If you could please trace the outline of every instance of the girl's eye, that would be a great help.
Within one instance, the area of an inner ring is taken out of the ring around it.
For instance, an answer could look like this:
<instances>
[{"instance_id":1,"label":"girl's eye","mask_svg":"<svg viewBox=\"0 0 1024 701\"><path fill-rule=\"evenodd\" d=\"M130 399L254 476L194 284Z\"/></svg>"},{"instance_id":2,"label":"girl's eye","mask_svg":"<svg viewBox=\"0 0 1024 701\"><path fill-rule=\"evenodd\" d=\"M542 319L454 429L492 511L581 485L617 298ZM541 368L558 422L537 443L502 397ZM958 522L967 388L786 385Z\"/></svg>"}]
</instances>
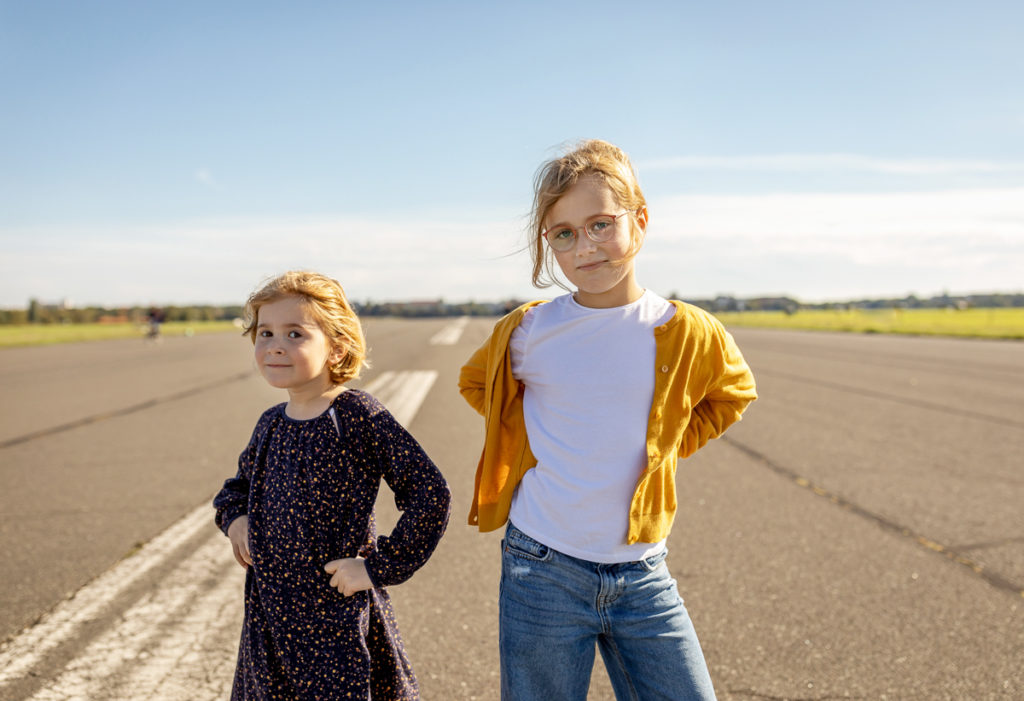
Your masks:
<instances>
[{"instance_id":1,"label":"girl's eye","mask_svg":"<svg viewBox=\"0 0 1024 701\"><path fill-rule=\"evenodd\" d=\"M260 330L258 334L259 337L268 338L272 336L271 332L267 330Z\"/></svg>"},{"instance_id":2,"label":"girl's eye","mask_svg":"<svg viewBox=\"0 0 1024 701\"><path fill-rule=\"evenodd\" d=\"M568 228L564 228L554 232L553 237L556 239L565 240L570 239L574 237L575 233L574 231Z\"/></svg>"},{"instance_id":3,"label":"girl's eye","mask_svg":"<svg viewBox=\"0 0 1024 701\"><path fill-rule=\"evenodd\" d=\"M302 335L299 331L293 330L288 333L288 337L291 338L300 338L303 336Z\"/></svg>"},{"instance_id":4,"label":"girl's eye","mask_svg":"<svg viewBox=\"0 0 1024 701\"><path fill-rule=\"evenodd\" d=\"M589 228L592 232L600 232L606 229L611 226L611 222L607 219L599 219L593 222L592 222Z\"/></svg>"}]
</instances>

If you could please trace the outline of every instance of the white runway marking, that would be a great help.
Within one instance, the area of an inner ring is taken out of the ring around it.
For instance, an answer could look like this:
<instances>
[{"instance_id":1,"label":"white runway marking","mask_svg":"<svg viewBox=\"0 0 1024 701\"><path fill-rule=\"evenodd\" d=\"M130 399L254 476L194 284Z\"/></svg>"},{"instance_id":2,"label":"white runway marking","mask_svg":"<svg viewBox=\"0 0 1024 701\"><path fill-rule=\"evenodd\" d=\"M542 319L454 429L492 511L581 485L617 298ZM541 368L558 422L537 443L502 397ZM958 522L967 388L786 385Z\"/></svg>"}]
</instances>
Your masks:
<instances>
[{"instance_id":1,"label":"white runway marking","mask_svg":"<svg viewBox=\"0 0 1024 701\"><path fill-rule=\"evenodd\" d=\"M221 607L218 602L240 598L241 568L235 563L225 542L215 533L153 590L121 616L113 626L94 640L65 669L55 682L38 692L30 701L55 701L69 699L94 699L106 697L129 699L155 698L163 692L162 686L194 646L210 633L205 629L223 621L208 620L197 629L194 625L196 614L215 614Z\"/></svg>"},{"instance_id":2,"label":"white runway marking","mask_svg":"<svg viewBox=\"0 0 1024 701\"><path fill-rule=\"evenodd\" d=\"M432 370L398 372L386 371L366 386L365 390L379 399L403 426L408 427L439 374Z\"/></svg>"},{"instance_id":3,"label":"white runway marking","mask_svg":"<svg viewBox=\"0 0 1024 701\"><path fill-rule=\"evenodd\" d=\"M469 317L461 317L448 324L435 334L430 340L430 345L453 345L457 343L469 321Z\"/></svg>"},{"instance_id":4,"label":"white runway marking","mask_svg":"<svg viewBox=\"0 0 1024 701\"><path fill-rule=\"evenodd\" d=\"M101 616L113 600L164 560L177 547L204 528L209 528L211 523L211 508L207 503L195 509L152 540L137 553L123 560L44 616L39 622L16 637L0 650L0 688L21 677L41 660L50 651L72 638L83 624Z\"/></svg>"},{"instance_id":5,"label":"white runway marking","mask_svg":"<svg viewBox=\"0 0 1024 701\"><path fill-rule=\"evenodd\" d=\"M152 540L139 551L114 566L0 648L0 690L29 675L50 652L82 635L83 626L107 616L113 619L57 676L37 691L30 701L99 701L133 699L157 701L212 701L229 696L242 620L242 592L244 573L234 560L227 540L214 528L212 507L205 502ZM365 388L382 402L403 426L411 423L437 377L437 371L421 370L383 373ZM118 615L115 607L118 598L155 568L168 562L179 547L207 528L209 535L151 591Z\"/></svg>"}]
</instances>

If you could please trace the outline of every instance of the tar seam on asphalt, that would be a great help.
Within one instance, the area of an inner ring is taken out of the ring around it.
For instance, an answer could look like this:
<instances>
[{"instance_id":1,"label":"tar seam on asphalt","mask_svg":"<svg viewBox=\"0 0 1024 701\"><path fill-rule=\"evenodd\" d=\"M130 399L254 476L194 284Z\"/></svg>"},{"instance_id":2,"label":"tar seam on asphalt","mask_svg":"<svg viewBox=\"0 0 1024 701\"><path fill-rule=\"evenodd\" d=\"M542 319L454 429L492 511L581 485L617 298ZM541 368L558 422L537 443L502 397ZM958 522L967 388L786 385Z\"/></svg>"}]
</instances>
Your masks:
<instances>
[{"instance_id":1,"label":"tar seam on asphalt","mask_svg":"<svg viewBox=\"0 0 1024 701\"><path fill-rule=\"evenodd\" d=\"M1013 593L1024 598L1024 586L1009 580L996 573L987 570L981 565L960 552L917 533L906 527L854 503L813 483L809 480L793 471L774 462L763 454L726 435L720 439L751 457L771 470L819 496L826 498L832 503L852 513L869 520L886 529L911 539L921 546L969 569L995 588Z\"/></svg>"},{"instance_id":2,"label":"tar seam on asphalt","mask_svg":"<svg viewBox=\"0 0 1024 701\"><path fill-rule=\"evenodd\" d=\"M0 449L6 448L40 438L113 418L130 414L162 404L182 399L237 381L250 377L255 372L251 370L200 386L195 387L172 394L152 399L127 407L84 417L71 422L44 429L5 440L0 442Z\"/></svg>"},{"instance_id":3,"label":"tar seam on asphalt","mask_svg":"<svg viewBox=\"0 0 1024 701\"><path fill-rule=\"evenodd\" d=\"M925 357L915 354L896 354L887 356L890 366L906 369L922 370L935 369L943 371L954 370L959 374L980 374L985 377L993 370L1016 375L1024 374L1020 365L1000 364L987 365L985 369L976 370L968 366L940 358ZM784 350L777 347L763 349L777 354L817 359L824 359L820 351L809 349L796 349L786 346ZM866 362L860 354L844 357L839 356L832 352L827 357L828 361L870 367L875 364ZM890 361L899 361L905 364L895 365Z\"/></svg>"},{"instance_id":4,"label":"tar seam on asphalt","mask_svg":"<svg viewBox=\"0 0 1024 701\"><path fill-rule=\"evenodd\" d=\"M869 390L840 383L810 379L799 375L781 372L759 370L759 374L779 377L807 384L835 389L872 398L881 399L910 406L968 418L977 419L1017 428L1024 428L1024 422L1018 421L1000 416L958 408L920 400L908 399L895 395Z\"/></svg>"}]
</instances>

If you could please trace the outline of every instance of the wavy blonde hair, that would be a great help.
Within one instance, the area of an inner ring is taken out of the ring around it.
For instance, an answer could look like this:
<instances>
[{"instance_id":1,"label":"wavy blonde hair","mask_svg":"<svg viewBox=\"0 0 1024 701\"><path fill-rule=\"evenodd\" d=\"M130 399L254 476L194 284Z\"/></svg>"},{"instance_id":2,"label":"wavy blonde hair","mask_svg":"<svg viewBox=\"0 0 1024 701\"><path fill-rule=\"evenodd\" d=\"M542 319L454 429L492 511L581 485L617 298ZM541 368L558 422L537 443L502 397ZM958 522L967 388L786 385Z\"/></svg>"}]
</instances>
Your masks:
<instances>
[{"instance_id":1,"label":"wavy blonde hair","mask_svg":"<svg viewBox=\"0 0 1024 701\"><path fill-rule=\"evenodd\" d=\"M634 169L627 154L611 143L596 139L579 141L558 157L542 164L534 177L534 201L528 228L528 245L532 261L532 282L535 287L544 288L554 284L565 287L557 278L553 256L543 240L544 221L551 209L571 187L584 177L595 176L601 179L614 194L619 204L631 213L630 246L624 260L634 257L642 246L644 229L636 224L635 215L646 203Z\"/></svg>"},{"instance_id":2,"label":"wavy blonde hair","mask_svg":"<svg viewBox=\"0 0 1024 701\"><path fill-rule=\"evenodd\" d=\"M304 300L306 308L327 337L333 349L343 351L343 358L328 368L331 380L335 384L341 384L358 377L363 367L369 367L366 357L367 348L360 320L349 303L342 287L336 280L313 271L289 271L267 281L248 298L245 307L246 325L242 335L248 335L255 344L259 310L262 306L289 296L299 297Z\"/></svg>"}]
</instances>

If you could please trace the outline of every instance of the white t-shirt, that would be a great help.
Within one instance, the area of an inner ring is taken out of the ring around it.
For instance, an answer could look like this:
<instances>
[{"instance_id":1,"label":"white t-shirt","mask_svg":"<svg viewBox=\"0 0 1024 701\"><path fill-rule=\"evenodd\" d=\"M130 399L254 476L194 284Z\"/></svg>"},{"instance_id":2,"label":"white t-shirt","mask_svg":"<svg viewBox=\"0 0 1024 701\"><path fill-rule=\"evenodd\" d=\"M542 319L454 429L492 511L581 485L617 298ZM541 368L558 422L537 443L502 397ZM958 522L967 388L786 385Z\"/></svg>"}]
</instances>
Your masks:
<instances>
[{"instance_id":1,"label":"white t-shirt","mask_svg":"<svg viewBox=\"0 0 1024 701\"><path fill-rule=\"evenodd\" d=\"M622 307L596 309L580 306L569 293L531 309L511 335L510 354L513 376L525 385L523 408L528 439L538 465L526 472L513 497L509 519L524 533L554 549L588 561L610 563L636 561L662 551L665 542L626 544L630 505L639 477L647 466L646 435L654 388L655 346L654 329L670 319L675 310L670 302L647 290L638 300Z\"/></svg>"}]
</instances>

